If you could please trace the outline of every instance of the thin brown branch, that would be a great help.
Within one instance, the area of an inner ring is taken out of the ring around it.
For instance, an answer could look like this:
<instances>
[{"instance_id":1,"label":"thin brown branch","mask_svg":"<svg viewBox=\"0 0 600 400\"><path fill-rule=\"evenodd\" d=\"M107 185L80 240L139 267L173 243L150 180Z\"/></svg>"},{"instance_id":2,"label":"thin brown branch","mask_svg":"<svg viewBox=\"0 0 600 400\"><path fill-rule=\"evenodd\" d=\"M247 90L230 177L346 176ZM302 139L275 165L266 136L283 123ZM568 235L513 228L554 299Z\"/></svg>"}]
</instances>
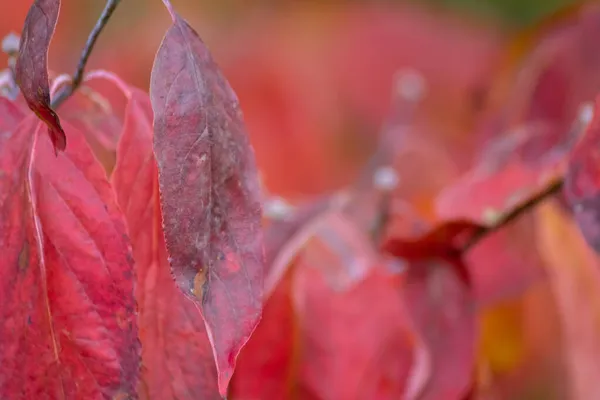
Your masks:
<instances>
[{"instance_id":1,"label":"thin brown branch","mask_svg":"<svg viewBox=\"0 0 600 400\"><path fill-rule=\"evenodd\" d=\"M558 193L562 189L564 181L562 178L557 178L544 189L503 215L492 225L483 226L470 237L461 250L464 253L470 250L489 235L501 229L533 209L538 205L544 201Z\"/></svg>"},{"instance_id":2,"label":"thin brown branch","mask_svg":"<svg viewBox=\"0 0 600 400\"><path fill-rule=\"evenodd\" d=\"M66 99L72 95L82 82L86 65L97 40L121 0L107 0L105 7L89 35L86 43L81 55L76 69L70 84L63 86L52 101L51 107L55 109L61 105Z\"/></svg>"}]
</instances>

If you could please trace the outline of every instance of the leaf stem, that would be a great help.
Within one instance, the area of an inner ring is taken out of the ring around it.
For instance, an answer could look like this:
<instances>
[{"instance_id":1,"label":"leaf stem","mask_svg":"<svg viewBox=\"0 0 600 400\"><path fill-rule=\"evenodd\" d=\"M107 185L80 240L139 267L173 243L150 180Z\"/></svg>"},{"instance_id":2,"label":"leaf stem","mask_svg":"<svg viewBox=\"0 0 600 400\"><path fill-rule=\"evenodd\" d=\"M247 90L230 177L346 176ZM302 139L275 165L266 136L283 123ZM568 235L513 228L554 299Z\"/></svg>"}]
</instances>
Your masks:
<instances>
[{"instance_id":1,"label":"leaf stem","mask_svg":"<svg viewBox=\"0 0 600 400\"><path fill-rule=\"evenodd\" d=\"M461 250L462 253L466 253L489 235L499 230L514 221L534 208L541 203L559 192L563 188L564 179L560 177L551 182L546 188L518 205L508 212L504 214L492 225L483 226L473 234L463 246Z\"/></svg>"},{"instance_id":2,"label":"leaf stem","mask_svg":"<svg viewBox=\"0 0 600 400\"><path fill-rule=\"evenodd\" d=\"M90 33L81 55L76 69L70 84L66 85L60 90L52 101L51 106L54 110L58 107L67 99L68 99L80 85L83 79L85 68L96 42L99 36L109 20L121 0L107 0L106 4L94 27Z\"/></svg>"}]
</instances>

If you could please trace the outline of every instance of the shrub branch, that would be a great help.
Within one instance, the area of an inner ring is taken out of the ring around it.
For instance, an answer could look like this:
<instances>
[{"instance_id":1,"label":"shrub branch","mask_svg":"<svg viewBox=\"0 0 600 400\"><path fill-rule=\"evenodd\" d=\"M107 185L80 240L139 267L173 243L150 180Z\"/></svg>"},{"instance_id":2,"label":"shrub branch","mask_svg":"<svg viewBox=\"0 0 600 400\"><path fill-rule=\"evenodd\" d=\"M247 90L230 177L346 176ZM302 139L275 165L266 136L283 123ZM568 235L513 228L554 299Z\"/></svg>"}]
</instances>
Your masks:
<instances>
[{"instance_id":1,"label":"shrub branch","mask_svg":"<svg viewBox=\"0 0 600 400\"><path fill-rule=\"evenodd\" d=\"M64 85L52 101L51 105L54 110L61 105L65 100L69 98L80 85L83 79L85 67L97 40L121 0L107 0L105 7L89 35L70 84Z\"/></svg>"}]
</instances>

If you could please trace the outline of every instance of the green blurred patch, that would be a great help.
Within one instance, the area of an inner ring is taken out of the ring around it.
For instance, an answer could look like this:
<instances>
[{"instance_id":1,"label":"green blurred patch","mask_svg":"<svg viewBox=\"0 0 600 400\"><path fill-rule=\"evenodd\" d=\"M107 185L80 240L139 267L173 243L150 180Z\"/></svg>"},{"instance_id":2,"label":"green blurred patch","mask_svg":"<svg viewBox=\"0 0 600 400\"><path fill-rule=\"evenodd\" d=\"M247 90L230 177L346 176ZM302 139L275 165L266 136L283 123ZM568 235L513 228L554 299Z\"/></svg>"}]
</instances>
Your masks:
<instances>
[{"instance_id":1,"label":"green blurred patch","mask_svg":"<svg viewBox=\"0 0 600 400\"><path fill-rule=\"evenodd\" d=\"M498 19L504 24L510 27L523 27L535 22L543 18L549 14L563 7L578 2L575 0L425 0L425 2L435 6L439 6L448 9L456 10L489 18ZM417 0L412 1L418 4L424 1Z\"/></svg>"},{"instance_id":2,"label":"green blurred patch","mask_svg":"<svg viewBox=\"0 0 600 400\"><path fill-rule=\"evenodd\" d=\"M216 2L212 0L187 0L191 7L215 12L229 17L233 14L243 12L249 8L276 8L285 7L291 4L313 5L334 4L340 5L347 4L361 4L386 3L399 4L408 2L420 5L428 5L461 13L465 13L477 17L495 20L508 28L522 28L536 22L551 13L565 6L587 0L300 0L254 0L250 2L246 0L221 0Z\"/></svg>"}]
</instances>

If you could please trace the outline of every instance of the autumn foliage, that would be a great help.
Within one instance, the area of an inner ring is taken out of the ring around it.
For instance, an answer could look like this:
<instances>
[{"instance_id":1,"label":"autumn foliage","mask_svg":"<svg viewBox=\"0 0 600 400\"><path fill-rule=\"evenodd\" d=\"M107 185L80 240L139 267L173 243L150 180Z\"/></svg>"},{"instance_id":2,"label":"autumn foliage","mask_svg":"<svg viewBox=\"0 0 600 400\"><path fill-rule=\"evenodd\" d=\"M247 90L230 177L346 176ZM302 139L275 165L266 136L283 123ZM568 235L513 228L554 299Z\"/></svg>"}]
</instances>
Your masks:
<instances>
[{"instance_id":1,"label":"autumn foliage","mask_svg":"<svg viewBox=\"0 0 600 400\"><path fill-rule=\"evenodd\" d=\"M86 55L73 75L56 75L48 69L48 51L59 18L60 0L34 0L19 38L7 36L2 46L10 61L0 83L0 399L321 399L325 400L400 399L442 400L524 398L535 385L521 378L529 373L549 388L543 398L595 399L600 395L600 259L600 59L595 52L600 34L600 7L594 3L568 8L511 42L498 56L496 66L479 84L466 113L472 123L455 126L452 135L433 134L441 125L423 123L422 107L428 84L417 70L401 70L387 89L394 97L369 159L348 186L315 196L285 200L270 193L260 178L255 152L236 92L197 33L168 0L162 0L172 20L154 59L148 93L107 70L86 70ZM373 26L356 22L347 42L358 46L386 23L386 17L373 13ZM360 94L366 84L349 75L342 77L350 104L371 103ZM252 128L263 127L267 136L287 114L272 101L273 114L268 123L252 114ZM102 29L120 1L110 0L97 26ZM292 154L295 148L271 142L260 149ZM261 84L277 86L253 64L247 66ZM105 88L118 92L118 96L102 96ZM372 82L386 84L374 74Z\"/></svg>"}]
</instances>

